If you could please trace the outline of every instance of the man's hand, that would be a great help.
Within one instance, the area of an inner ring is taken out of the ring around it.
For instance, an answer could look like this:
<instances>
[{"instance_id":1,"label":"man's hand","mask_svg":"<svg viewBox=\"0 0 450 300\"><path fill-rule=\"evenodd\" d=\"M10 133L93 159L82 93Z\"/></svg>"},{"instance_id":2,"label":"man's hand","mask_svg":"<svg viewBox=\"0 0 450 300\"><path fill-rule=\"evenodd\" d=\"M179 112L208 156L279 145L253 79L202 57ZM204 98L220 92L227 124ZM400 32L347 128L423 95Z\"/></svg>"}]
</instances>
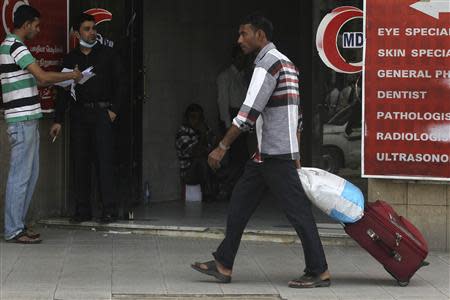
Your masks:
<instances>
[{"instance_id":1,"label":"man's hand","mask_svg":"<svg viewBox=\"0 0 450 300\"><path fill-rule=\"evenodd\" d=\"M300 160L295 160L296 167L297 169L301 169L301 165Z\"/></svg>"},{"instance_id":2,"label":"man's hand","mask_svg":"<svg viewBox=\"0 0 450 300\"><path fill-rule=\"evenodd\" d=\"M219 143L219 147L218 147L211 152L208 157L208 163L210 167L214 170L216 170L220 168L220 163L224 156L227 150L231 146L235 139L239 136L241 132L239 128L237 126L233 125L232 125L225 135L225 136L221 142Z\"/></svg>"},{"instance_id":3,"label":"man's hand","mask_svg":"<svg viewBox=\"0 0 450 300\"><path fill-rule=\"evenodd\" d=\"M59 135L62 125L58 123L54 123L51 128L50 131L50 136L53 138L57 137Z\"/></svg>"},{"instance_id":4,"label":"man's hand","mask_svg":"<svg viewBox=\"0 0 450 300\"><path fill-rule=\"evenodd\" d=\"M220 168L220 163L224 156L226 152L226 150L224 150L219 147L217 147L209 154L208 159L208 163L210 167L214 170L216 170Z\"/></svg>"},{"instance_id":5,"label":"man's hand","mask_svg":"<svg viewBox=\"0 0 450 300\"><path fill-rule=\"evenodd\" d=\"M77 83L81 80L83 76L81 72L79 71L78 66L79 65L76 65L72 73L73 73L73 80Z\"/></svg>"},{"instance_id":6,"label":"man's hand","mask_svg":"<svg viewBox=\"0 0 450 300\"><path fill-rule=\"evenodd\" d=\"M108 109L108 114L110 118L111 122L114 122L117 116L117 114L112 111Z\"/></svg>"}]
</instances>

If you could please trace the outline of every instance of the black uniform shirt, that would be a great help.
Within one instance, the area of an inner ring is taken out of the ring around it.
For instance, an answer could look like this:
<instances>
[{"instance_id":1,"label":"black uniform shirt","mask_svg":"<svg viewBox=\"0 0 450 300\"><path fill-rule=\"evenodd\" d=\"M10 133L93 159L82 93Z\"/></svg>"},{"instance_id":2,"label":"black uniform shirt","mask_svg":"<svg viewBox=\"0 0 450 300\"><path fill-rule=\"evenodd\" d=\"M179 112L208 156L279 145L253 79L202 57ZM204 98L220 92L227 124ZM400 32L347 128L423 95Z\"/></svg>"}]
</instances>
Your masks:
<instances>
[{"instance_id":1,"label":"black uniform shirt","mask_svg":"<svg viewBox=\"0 0 450 300\"><path fill-rule=\"evenodd\" d=\"M91 71L96 74L83 84L77 84L75 88L76 98L76 104L80 104L94 102L109 102L113 106L109 109L117 114L119 113L121 101L123 100L124 82L120 77L124 75L121 65L121 61L119 57L112 48L97 43L88 55L83 54L78 47L65 56L62 67L72 69L77 65L80 72L92 66L95 68ZM75 101L70 95L70 92L59 89L56 105L55 122L60 123L63 121L65 110L69 101Z\"/></svg>"}]
</instances>

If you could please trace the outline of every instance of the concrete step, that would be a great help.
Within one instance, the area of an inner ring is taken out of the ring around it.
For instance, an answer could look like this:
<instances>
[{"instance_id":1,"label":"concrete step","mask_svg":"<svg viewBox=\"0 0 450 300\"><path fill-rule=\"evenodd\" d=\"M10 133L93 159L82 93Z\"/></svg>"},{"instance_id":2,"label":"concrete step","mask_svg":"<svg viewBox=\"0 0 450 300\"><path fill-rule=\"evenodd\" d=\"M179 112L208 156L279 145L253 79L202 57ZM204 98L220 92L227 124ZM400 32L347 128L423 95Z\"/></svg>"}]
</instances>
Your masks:
<instances>
[{"instance_id":1,"label":"concrete step","mask_svg":"<svg viewBox=\"0 0 450 300\"><path fill-rule=\"evenodd\" d=\"M71 223L68 218L53 218L41 220L37 223L43 226L57 228L64 228L100 231L113 234L147 234L160 236L215 239L223 239L225 231L224 227L203 227L151 225L143 221L121 221L105 224L92 221L79 223ZM263 228L259 229L247 229L244 231L243 240L252 241L259 241L281 243L298 243L300 242L295 231L292 229L268 230ZM356 245L356 243L346 234L341 225L337 224L317 224L323 245L343 246Z\"/></svg>"},{"instance_id":2,"label":"concrete step","mask_svg":"<svg viewBox=\"0 0 450 300\"><path fill-rule=\"evenodd\" d=\"M125 294L121 295L113 294L112 300L200 300L261 300L283 300L279 295L250 295L252 294L244 295L203 295L205 294L199 295L147 295Z\"/></svg>"}]
</instances>

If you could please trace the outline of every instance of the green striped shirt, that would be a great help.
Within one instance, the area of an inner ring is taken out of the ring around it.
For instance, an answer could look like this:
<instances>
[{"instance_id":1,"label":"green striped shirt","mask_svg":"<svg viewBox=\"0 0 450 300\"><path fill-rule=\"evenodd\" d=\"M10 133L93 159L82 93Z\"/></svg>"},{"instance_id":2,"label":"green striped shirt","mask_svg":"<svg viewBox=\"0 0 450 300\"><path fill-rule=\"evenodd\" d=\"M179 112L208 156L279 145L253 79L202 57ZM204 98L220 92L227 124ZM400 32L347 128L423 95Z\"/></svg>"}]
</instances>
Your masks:
<instances>
[{"instance_id":1,"label":"green striped shirt","mask_svg":"<svg viewBox=\"0 0 450 300\"><path fill-rule=\"evenodd\" d=\"M3 104L5 111L5 118L8 123L37 119L41 117L42 115L36 80L32 74L26 68L36 61L26 46L16 35L8 34L0 46L0 74Z\"/></svg>"}]
</instances>

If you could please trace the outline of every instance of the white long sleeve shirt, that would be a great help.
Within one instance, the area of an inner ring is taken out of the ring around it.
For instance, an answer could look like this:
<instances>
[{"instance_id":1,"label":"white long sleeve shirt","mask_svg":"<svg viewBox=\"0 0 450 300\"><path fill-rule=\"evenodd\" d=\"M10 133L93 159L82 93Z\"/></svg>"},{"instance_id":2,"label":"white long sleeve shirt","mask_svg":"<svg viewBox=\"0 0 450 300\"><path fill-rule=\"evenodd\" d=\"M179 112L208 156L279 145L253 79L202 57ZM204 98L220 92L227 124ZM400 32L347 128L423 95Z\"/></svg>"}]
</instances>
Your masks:
<instances>
[{"instance_id":1,"label":"white long sleeve shirt","mask_svg":"<svg viewBox=\"0 0 450 300\"><path fill-rule=\"evenodd\" d=\"M231 64L231 66L219 74L217 79L218 97L218 103L220 118L225 124L228 129L231 125L232 119L236 116L230 116L230 108L239 109L244 101L246 96L247 89L244 77L244 72L239 72L235 66Z\"/></svg>"}]
</instances>

